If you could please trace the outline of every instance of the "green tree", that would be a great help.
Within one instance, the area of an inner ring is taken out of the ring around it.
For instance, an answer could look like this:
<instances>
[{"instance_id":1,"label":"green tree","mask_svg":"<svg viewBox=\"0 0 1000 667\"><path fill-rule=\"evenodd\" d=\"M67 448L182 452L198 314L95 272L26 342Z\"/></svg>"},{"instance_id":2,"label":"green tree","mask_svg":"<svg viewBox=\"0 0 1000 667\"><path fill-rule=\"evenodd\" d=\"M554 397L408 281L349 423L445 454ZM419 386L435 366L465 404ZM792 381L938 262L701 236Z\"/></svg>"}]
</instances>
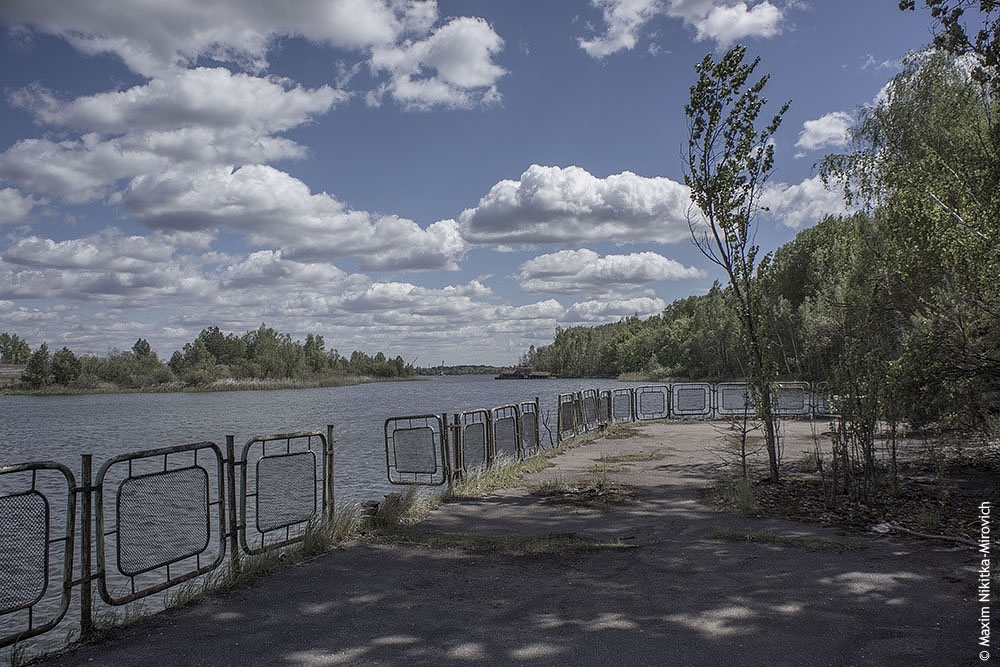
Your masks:
<instances>
[{"instance_id":1,"label":"green tree","mask_svg":"<svg viewBox=\"0 0 1000 667\"><path fill-rule=\"evenodd\" d=\"M789 105L785 103L764 129L757 131L756 122L767 101L762 95L769 77L764 76L754 83L750 80L760 60L744 63L746 47L736 45L716 61L710 53L696 66L699 81L690 88L690 100L684 109L690 123L685 179L695 206L702 214L689 216L692 238L702 254L725 271L736 307L747 354L747 380L754 390L754 401L758 416L764 424L771 482L779 481L778 458L770 384L776 373L768 362L770 356L756 277L758 248L755 244L756 224L763 188L773 169L773 138Z\"/></svg>"},{"instance_id":2,"label":"green tree","mask_svg":"<svg viewBox=\"0 0 1000 667\"><path fill-rule=\"evenodd\" d=\"M993 92L1000 92L1000 19L1000 2L996 0L924 0L923 4L929 9L936 28L933 42L935 47L945 52L955 55L973 57L975 65L971 72L973 79L980 84L992 88ZM902 11L915 11L916 0L900 0L899 6ZM979 29L967 27L968 22L976 25Z\"/></svg>"},{"instance_id":3,"label":"green tree","mask_svg":"<svg viewBox=\"0 0 1000 667\"><path fill-rule=\"evenodd\" d=\"M10 334L6 332L0 334L0 363L15 364L23 364L28 362L31 356L30 348L27 343L16 334Z\"/></svg>"},{"instance_id":4,"label":"green tree","mask_svg":"<svg viewBox=\"0 0 1000 667\"><path fill-rule=\"evenodd\" d=\"M247 352L247 357L255 369L254 377L263 378L286 378L299 377L305 374L306 365L302 345L293 342L288 334L281 334L262 323L257 330L247 333L243 338Z\"/></svg>"},{"instance_id":5,"label":"green tree","mask_svg":"<svg viewBox=\"0 0 1000 667\"><path fill-rule=\"evenodd\" d=\"M230 375L228 366L218 364L203 339L199 338L192 343L186 343L182 351L177 351L172 355L169 365L173 373L182 381L190 385L209 384Z\"/></svg>"},{"instance_id":6,"label":"green tree","mask_svg":"<svg viewBox=\"0 0 1000 667\"><path fill-rule=\"evenodd\" d=\"M80 377L82 369L82 364L79 358L70 350L66 347L64 347L52 355L51 364L51 370L54 382L61 385L68 386L77 381Z\"/></svg>"},{"instance_id":7,"label":"green tree","mask_svg":"<svg viewBox=\"0 0 1000 667\"><path fill-rule=\"evenodd\" d=\"M40 389L52 384L54 380L51 363L51 357L47 343L42 343L37 350L33 353L28 361L27 365L21 375L21 380L28 388L35 389Z\"/></svg>"},{"instance_id":8,"label":"green tree","mask_svg":"<svg viewBox=\"0 0 1000 667\"><path fill-rule=\"evenodd\" d=\"M331 360L326 354L324 349L325 345L323 336L319 335L314 335L310 333L306 337L303 347L303 354L305 362L310 372L314 374L321 374L329 369Z\"/></svg>"},{"instance_id":9,"label":"green tree","mask_svg":"<svg viewBox=\"0 0 1000 667\"><path fill-rule=\"evenodd\" d=\"M981 429L1000 408L1000 286L995 276L1000 275L1000 144L996 140L997 99L988 89L970 76L967 64L941 52L913 56L890 85L881 103L863 111L853 131L854 152L826 157L821 170L825 178L842 182L846 197L865 203L871 212L877 230L870 237L877 254L873 266L890 292L892 308L899 314L900 357L892 365L899 389L910 394L908 419L915 423L939 422L963 428Z\"/></svg>"},{"instance_id":10,"label":"green tree","mask_svg":"<svg viewBox=\"0 0 1000 667\"><path fill-rule=\"evenodd\" d=\"M230 367L234 372L247 361L247 346L244 340L232 333L225 334L217 327L203 329L197 339L203 342L208 352L212 355L216 362Z\"/></svg>"},{"instance_id":11,"label":"green tree","mask_svg":"<svg viewBox=\"0 0 1000 667\"><path fill-rule=\"evenodd\" d=\"M135 356L140 359L145 359L155 355L154 354L149 343L146 339L139 338L133 346L132 351Z\"/></svg>"}]
</instances>

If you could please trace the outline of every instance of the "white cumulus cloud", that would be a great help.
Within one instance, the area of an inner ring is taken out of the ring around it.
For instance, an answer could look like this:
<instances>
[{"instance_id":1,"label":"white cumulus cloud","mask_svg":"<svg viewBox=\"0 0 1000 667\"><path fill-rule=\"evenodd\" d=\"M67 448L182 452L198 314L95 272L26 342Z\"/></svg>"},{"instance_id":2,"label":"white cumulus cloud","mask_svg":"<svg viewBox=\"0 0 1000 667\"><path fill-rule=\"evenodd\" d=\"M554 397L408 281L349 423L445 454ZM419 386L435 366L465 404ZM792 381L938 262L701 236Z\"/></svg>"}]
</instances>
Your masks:
<instances>
[{"instance_id":1,"label":"white cumulus cloud","mask_svg":"<svg viewBox=\"0 0 1000 667\"><path fill-rule=\"evenodd\" d=\"M408 30L426 30L436 17L436 3L402 0L298 0L294 2L244 2L237 0L175 0L153 3L142 0L116 0L112 2L65 2L61 0L6 0L0 7L0 20L13 25L27 25L37 30L61 37L86 54L113 53L135 72L149 76L161 75L165 70L190 66L200 55L237 63L258 72L267 66L267 53L276 37L298 35L344 49L363 49L395 41Z\"/></svg>"},{"instance_id":2,"label":"white cumulus cloud","mask_svg":"<svg viewBox=\"0 0 1000 667\"><path fill-rule=\"evenodd\" d=\"M597 178L582 168L573 166L564 168L532 165L516 180L505 180L494 185L475 207L462 212L459 219L465 239L472 243L518 243L529 244L599 240L618 242L649 242L672 243L689 238L687 215L690 195L686 186L662 177L647 178L628 172Z\"/></svg>"},{"instance_id":3,"label":"white cumulus cloud","mask_svg":"<svg viewBox=\"0 0 1000 667\"><path fill-rule=\"evenodd\" d=\"M349 95L326 85L311 90L278 77L262 77L230 72L227 68L198 68L175 72L126 89L83 96L65 102L52 92L36 86L15 92L11 98L16 104L33 112L39 123L76 128L80 130L114 134L154 130L169 130L191 126L210 128L247 128L264 135L291 129L308 121L315 115L325 113L335 104L345 101Z\"/></svg>"},{"instance_id":4,"label":"white cumulus cloud","mask_svg":"<svg viewBox=\"0 0 1000 667\"><path fill-rule=\"evenodd\" d=\"M493 57L503 48L503 41L483 19L462 17L452 20L432 32L426 39L373 48L370 63L371 69L376 72L387 71L391 78L368 96L369 103L377 105L386 93L405 107L424 110L435 106L466 108L480 102L496 102L500 97L495 83L507 72L493 62Z\"/></svg>"},{"instance_id":5,"label":"white cumulus cloud","mask_svg":"<svg viewBox=\"0 0 1000 667\"><path fill-rule=\"evenodd\" d=\"M829 113L818 119L805 121L795 146L808 151L824 148L839 148L845 146L849 139L849 129L853 122L852 116L845 112L839 111Z\"/></svg>"},{"instance_id":6,"label":"white cumulus cloud","mask_svg":"<svg viewBox=\"0 0 1000 667\"><path fill-rule=\"evenodd\" d=\"M591 0L591 4L601 10L605 31L596 37L578 39L578 43L590 56L599 58L633 48L649 23L660 15L681 20L683 24L694 29L697 41L714 41L721 50L739 40L749 37L772 37L780 33L783 11L768 0L751 4L729 0Z\"/></svg>"},{"instance_id":7,"label":"white cumulus cloud","mask_svg":"<svg viewBox=\"0 0 1000 667\"><path fill-rule=\"evenodd\" d=\"M575 303L569 308L564 317L563 321L570 324L591 325L614 322L630 316L637 316L642 319L661 314L666 307L666 303L661 299L654 297L634 297L609 300L593 300Z\"/></svg>"},{"instance_id":8,"label":"white cumulus cloud","mask_svg":"<svg viewBox=\"0 0 1000 667\"><path fill-rule=\"evenodd\" d=\"M148 174L133 179L122 195L121 202L137 220L155 229L189 231L221 229L244 235L250 243L262 248L281 249L286 258L301 261L326 261L355 255L363 269L406 269L453 268L467 248L453 220L439 221L424 229L412 221L396 216L376 216L364 211L351 210L328 193L314 193L300 180L268 165L245 165L237 169L221 168Z\"/></svg>"},{"instance_id":9,"label":"white cumulus cloud","mask_svg":"<svg viewBox=\"0 0 1000 667\"><path fill-rule=\"evenodd\" d=\"M45 201L35 196L25 196L13 188L0 188L0 225L22 222L32 211L37 206Z\"/></svg>"},{"instance_id":10,"label":"white cumulus cloud","mask_svg":"<svg viewBox=\"0 0 1000 667\"><path fill-rule=\"evenodd\" d=\"M591 4L601 10L606 29L602 35L589 39L579 38L578 43L591 57L600 58L625 50L631 50L636 44L643 26L653 18L663 13L664 7L662 0L592 0Z\"/></svg>"},{"instance_id":11,"label":"white cumulus cloud","mask_svg":"<svg viewBox=\"0 0 1000 667\"><path fill-rule=\"evenodd\" d=\"M434 0L297 0L293 2L244 2L240 0L175 0L153 4L144 0L117 0L113 2L64 2L60 0L8 0L0 5L0 22L58 36L86 54L112 53L120 58L132 71L153 79L168 78L206 58L235 65L256 75L267 70L269 53L280 39L299 37L349 52L357 61L350 69L363 62L382 80L369 94L369 101L377 101L387 93L407 108L466 107L500 99L495 83L506 72L492 60L504 43L484 20L474 17L453 17L435 28L439 18L437 4Z\"/></svg>"},{"instance_id":12,"label":"white cumulus cloud","mask_svg":"<svg viewBox=\"0 0 1000 667\"><path fill-rule=\"evenodd\" d=\"M846 207L840 190L827 188L820 177L816 176L795 184L773 183L766 186L761 203L769 208L771 214L785 226L792 229L799 229L815 224L828 215L849 215L852 211Z\"/></svg>"},{"instance_id":13,"label":"white cumulus cloud","mask_svg":"<svg viewBox=\"0 0 1000 667\"><path fill-rule=\"evenodd\" d=\"M651 282L701 277L705 274L699 269L684 266L678 262L653 252L642 252L625 255L608 255L603 257L589 249L565 250L536 257L523 263L517 276L523 291L565 294L605 294L643 286Z\"/></svg>"}]
</instances>

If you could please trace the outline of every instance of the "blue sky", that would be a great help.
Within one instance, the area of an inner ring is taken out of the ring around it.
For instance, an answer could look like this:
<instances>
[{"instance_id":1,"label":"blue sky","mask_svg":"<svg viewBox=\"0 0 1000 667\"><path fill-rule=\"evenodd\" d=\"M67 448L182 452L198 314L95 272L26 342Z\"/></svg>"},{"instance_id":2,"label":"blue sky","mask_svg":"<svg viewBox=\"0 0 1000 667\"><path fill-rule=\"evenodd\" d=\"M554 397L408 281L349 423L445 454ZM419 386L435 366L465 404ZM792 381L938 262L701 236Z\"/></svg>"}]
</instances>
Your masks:
<instances>
[{"instance_id":1,"label":"blue sky","mask_svg":"<svg viewBox=\"0 0 1000 667\"><path fill-rule=\"evenodd\" d=\"M723 276L691 245L681 156L688 138L684 110L697 61L739 42L760 59L771 109L792 100L776 140L776 166L766 198L772 213L759 221L758 243L771 251L843 204L816 179L815 162L845 146L846 129L860 108L873 102L908 52L920 50L931 38L927 13L898 11L896 0L545 0L304 0L286 3L244 0L74 0L5 0L0 6L0 326L30 343L101 355L145 337L164 360L211 325L239 335L264 323L297 339L321 333L329 350L381 352L420 364L513 364L529 346L551 343L556 327L597 324L659 313L671 300L702 293Z\"/></svg>"}]
</instances>

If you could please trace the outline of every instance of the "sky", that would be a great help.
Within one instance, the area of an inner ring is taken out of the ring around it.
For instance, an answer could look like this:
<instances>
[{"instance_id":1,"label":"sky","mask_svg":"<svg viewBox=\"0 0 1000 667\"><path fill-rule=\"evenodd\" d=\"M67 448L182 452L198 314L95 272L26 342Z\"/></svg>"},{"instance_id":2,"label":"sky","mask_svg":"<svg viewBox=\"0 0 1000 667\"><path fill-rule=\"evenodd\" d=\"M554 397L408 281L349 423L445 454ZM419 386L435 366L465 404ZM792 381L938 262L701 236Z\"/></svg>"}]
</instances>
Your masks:
<instances>
[{"instance_id":1,"label":"sky","mask_svg":"<svg viewBox=\"0 0 1000 667\"><path fill-rule=\"evenodd\" d=\"M2 0L0 9L0 330L17 334L31 345L104 356L145 338L164 361L209 326L240 335L264 324L297 340L316 333L341 354L383 352L419 366L516 363L529 347L550 344L557 329L656 315L674 300L704 293L724 276L691 242L683 158L689 131L684 113L697 62L742 43L768 79L764 117L791 101L775 140L776 159L756 237L763 251L772 251L829 214L844 213L840 196L823 188L815 167L825 154L845 151L848 127L900 69L901 58L931 42L927 12L900 12L896 0L294 0Z\"/></svg>"}]
</instances>

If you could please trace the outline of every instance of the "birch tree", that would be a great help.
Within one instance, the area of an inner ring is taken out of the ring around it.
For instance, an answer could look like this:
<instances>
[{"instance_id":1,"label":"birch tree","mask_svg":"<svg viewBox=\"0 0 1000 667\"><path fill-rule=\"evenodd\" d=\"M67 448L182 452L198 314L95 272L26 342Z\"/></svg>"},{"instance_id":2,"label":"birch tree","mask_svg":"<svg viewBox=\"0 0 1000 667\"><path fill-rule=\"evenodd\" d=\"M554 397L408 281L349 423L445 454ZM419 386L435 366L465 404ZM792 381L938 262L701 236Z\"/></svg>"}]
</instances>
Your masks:
<instances>
[{"instance_id":1,"label":"birch tree","mask_svg":"<svg viewBox=\"0 0 1000 667\"><path fill-rule=\"evenodd\" d=\"M758 119L767 101L762 95L769 76L751 81L760 58L745 63L746 47L737 45L716 61L710 53L695 68L699 80L690 88L690 100L685 108L689 131L685 183L690 189L693 206L688 218L693 241L702 253L726 272L740 323L747 359L747 378L757 416L763 422L771 483L779 481L778 453L771 383L777 374L770 360L766 321L761 312L761 297L756 278L759 250L755 238L763 188L773 169L774 155L772 140L790 103L785 103L763 129L757 130Z\"/></svg>"}]
</instances>

